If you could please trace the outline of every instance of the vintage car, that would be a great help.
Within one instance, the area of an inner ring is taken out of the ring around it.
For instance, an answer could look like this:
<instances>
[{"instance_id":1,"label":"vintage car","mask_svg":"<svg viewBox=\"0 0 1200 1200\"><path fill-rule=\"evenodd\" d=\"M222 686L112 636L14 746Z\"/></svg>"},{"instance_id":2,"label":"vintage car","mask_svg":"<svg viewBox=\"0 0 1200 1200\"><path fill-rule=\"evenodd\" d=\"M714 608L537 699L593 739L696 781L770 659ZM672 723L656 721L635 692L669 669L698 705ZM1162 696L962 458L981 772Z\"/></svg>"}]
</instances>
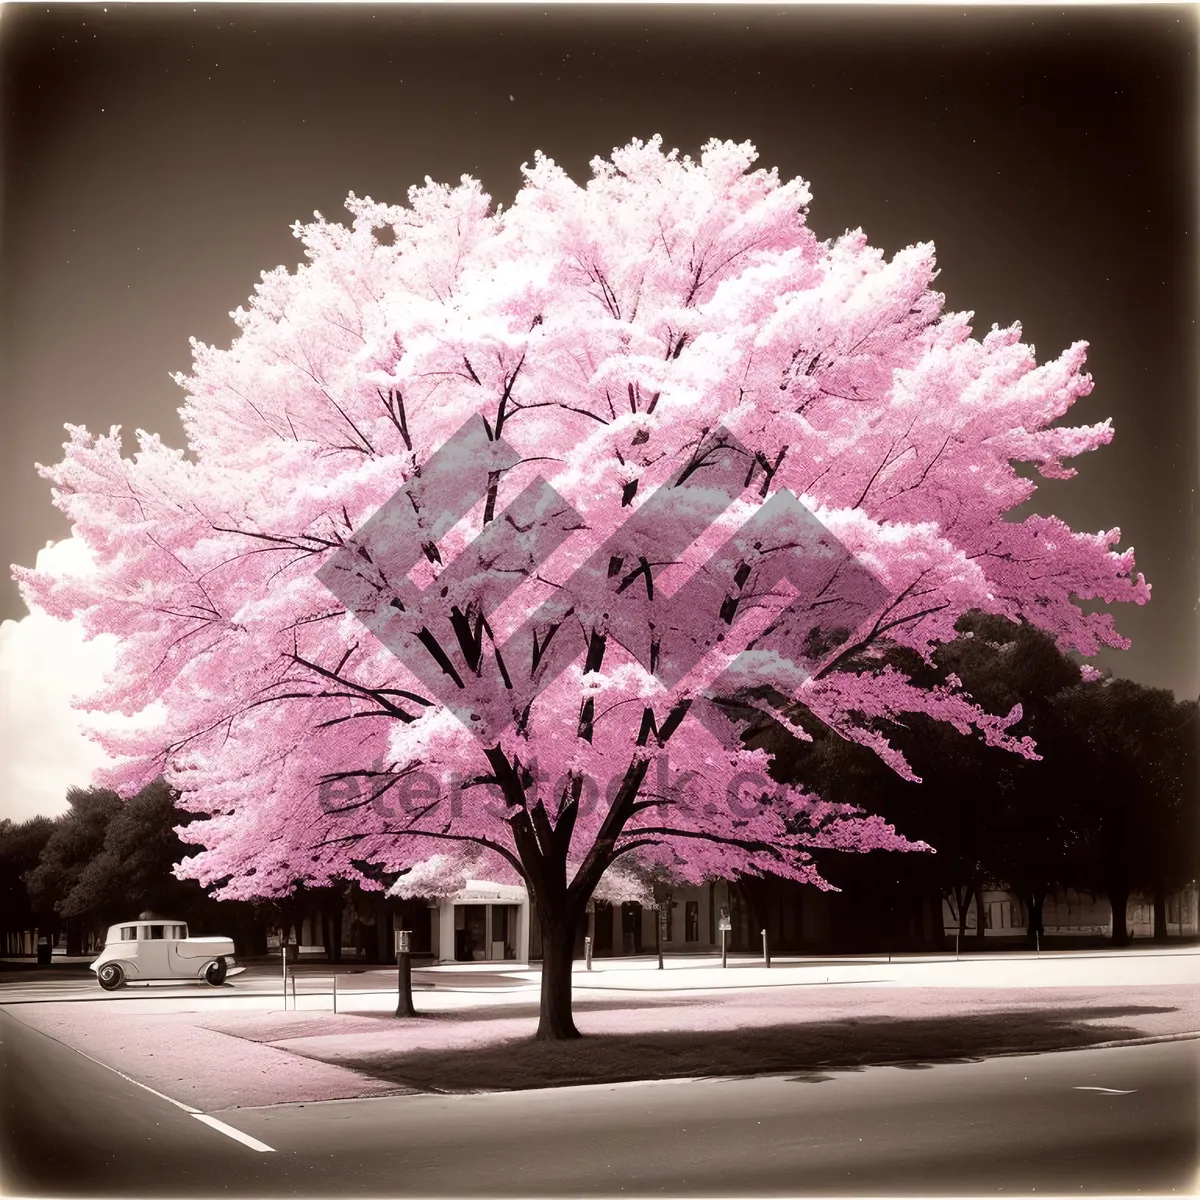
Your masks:
<instances>
[{"instance_id":1,"label":"vintage car","mask_svg":"<svg viewBox=\"0 0 1200 1200\"><path fill-rule=\"evenodd\" d=\"M220 986L229 977L245 969L234 965L234 941L225 937L189 937L186 923L170 920L144 918L109 927L104 949L90 965L103 989L114 990L132 981L138 982L167 980L184 981L203 979L213 986Z\"/></svg>"}]
</instances>

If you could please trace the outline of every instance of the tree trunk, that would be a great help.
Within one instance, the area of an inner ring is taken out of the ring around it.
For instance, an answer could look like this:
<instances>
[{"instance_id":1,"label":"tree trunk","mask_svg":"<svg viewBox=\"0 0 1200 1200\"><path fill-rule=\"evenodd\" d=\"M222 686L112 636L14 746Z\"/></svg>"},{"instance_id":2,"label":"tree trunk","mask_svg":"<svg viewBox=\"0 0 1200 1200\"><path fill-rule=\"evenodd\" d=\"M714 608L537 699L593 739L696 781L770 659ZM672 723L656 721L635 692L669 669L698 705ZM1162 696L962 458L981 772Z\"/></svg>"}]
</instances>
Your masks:
<instances>
[{"instance_id":1,"label":"tree trunk","mask_svg":"<svg viewBox=\"0 0 1200 1200\"><path fill-rule=\"evenodd\" d=\"M322 926L327 956L330 963L339 965L343 959L341 953L343 904L340 896L335 896L322 906Z\"/></svg>"},{"instance_id":2,"label":"tree trunk","mask_svg":"<svg viewBox=\"0 0 1200 1200\"><path fill-rule=\"evenodd\" d=\"M1168 936L1166 901L1166 888L1160 884L1155 886L1153 904L1153 940L1160 943L1165 942Z\"/></svg>"},{"instance_id":3,"label":"tree trunk","mask_svg":"<svg viewBox=\"0 0 1200 1200\"><path fill-rule=\"evenodd\" d=\"M745 900L748 913L748 926L749 944L745 949L752 952L757 948L761 948L761 936L760 931L767 925L766 913L757 901L756 896L740 881L737 886L741 895Z\"/></svg>"},{"instance_id":4,"label":"tree trunk","mask_svg":"<svg viewBox=\"0 0 1200 1200\"><path fill-rule=\"evenodd\" d=\"M1112 944L1116 946L1127 946L1130 941L1127 920L1127 907L1130 890L1128 885L1122 884L1109 889L1109 897L1112 910Z\"/></svg>"},{"instance_id":5,"label":"tree trunk","mask_svg":"<svg viewBox=\"0 0 1200 1200\"><path fill-rule=\"evenodd\" d=\"M1029 892L1025 898L1028 914L1027 939L1029 947L1037 949L1045 935L1044 930L1043 914L1045 895L1043 891L1034 890Z\"/></svg>"},{"instance_id":6,"label":"tree trunk","mask_svg":"<svg viewBox=\"0 0 1200 1200\"><path fill-rule=\"evenodd\" d=\"M573 1021L572 1008L572 974L577 922L573 913L563 913L542 920L542 963L539 1025L536 1034L536 1040L565 1040L577 1038L581 1036Z\"/></svg>"},{"instance_id":7,"label":"tree trunk","mask_svg":"<svg viewBox=\"0 0 1200 1200\"><path fill-rule=\"evenodd\" d=\"M328 963L332 964L334 960L333 929L332 919L326 904L322 904L320 911L321 933L323 945Z\"/></svg>"},{"instance_id":8,"label":"tree trunk","mask_svg":"<svg viewBox=\"0 0 1200 1200\"><path fill-rule=\"evenodd\" d=\"M970 885L962 887L956 886L951 890L957 912L956 912L958 936L960 941L965 938L966 934L968 910L973 890Z\"/></svg>"}]
</instances>

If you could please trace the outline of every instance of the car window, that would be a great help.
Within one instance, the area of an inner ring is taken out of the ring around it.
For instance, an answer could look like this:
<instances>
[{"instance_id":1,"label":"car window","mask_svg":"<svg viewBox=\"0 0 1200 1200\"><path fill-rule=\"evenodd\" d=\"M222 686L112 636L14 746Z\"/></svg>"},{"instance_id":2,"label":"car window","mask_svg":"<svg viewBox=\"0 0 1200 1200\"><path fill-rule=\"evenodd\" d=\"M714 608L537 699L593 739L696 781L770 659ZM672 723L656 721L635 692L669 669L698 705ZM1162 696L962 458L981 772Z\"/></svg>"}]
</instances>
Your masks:
<instances>
[{"instance_id":1,"label":"car window","mask_svg":"<svg viewBox=\"0 0 1200 1200\"><path fill-rule=\"evenodd\" d=\"M133 926L128 927L122 927L120 930L120 941L132 941L136 940L137 929Z\"/></svg>"},{"instance_id":2,"label":"car window","mask_svg":"<svg viewBox=\"0 0 1200 1200\"><path fill-rule=\"evenodd\" d=\"M187 939L187 925L180 924L169 927L169 936L175 939Z\"/></svg>"},{"instance_id":3,"label":"car window","mask_svg":"<svg viewBox=\"0 0 1200 1200\"><path fill-rule=\"evenodd\" d=\"M160 940L165 938L165 925L152 925L147 927L147 931L148 937L152 940Z\"/></svg>"}]
</instances>

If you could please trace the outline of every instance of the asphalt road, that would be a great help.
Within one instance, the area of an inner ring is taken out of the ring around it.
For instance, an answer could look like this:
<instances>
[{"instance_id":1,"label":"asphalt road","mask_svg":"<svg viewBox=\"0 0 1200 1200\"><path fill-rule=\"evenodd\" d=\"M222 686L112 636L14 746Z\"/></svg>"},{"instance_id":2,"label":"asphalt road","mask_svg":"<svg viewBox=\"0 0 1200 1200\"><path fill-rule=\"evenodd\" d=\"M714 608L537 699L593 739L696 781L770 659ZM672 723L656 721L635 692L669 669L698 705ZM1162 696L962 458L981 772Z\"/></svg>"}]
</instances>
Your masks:
<instances>
[{"instance_id":1,"label":"asphalt road","mask_svg":"<svg viewBox=\"0 0 1200 1200\"><path fill-rule=\"evenodd\" d=\"M1104 1194L1195 1192L1197 1180L1200 1043L1194 1040L946 1064L911 1070L891 1067L803 1076L655 1083L467 1096L401 1096L236 1110L209 1115L272 1150L255 1150L168 1101L20 1023L13 1015L0 1014L4 1192L32 1195L534 1195L611 1194L714 1195L953 1195L1020 1192Z\"/></svg>"}]
</instances>

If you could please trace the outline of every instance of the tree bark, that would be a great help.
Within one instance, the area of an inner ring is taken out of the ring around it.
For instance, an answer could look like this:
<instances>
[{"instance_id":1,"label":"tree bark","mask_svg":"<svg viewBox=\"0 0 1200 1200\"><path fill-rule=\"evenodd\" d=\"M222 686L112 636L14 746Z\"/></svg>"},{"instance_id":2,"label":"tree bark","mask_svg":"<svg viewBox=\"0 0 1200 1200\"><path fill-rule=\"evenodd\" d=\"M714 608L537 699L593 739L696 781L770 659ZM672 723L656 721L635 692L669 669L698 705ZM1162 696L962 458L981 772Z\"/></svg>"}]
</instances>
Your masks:
<instances>
[{"instance_id":1,"label":"tree bark","mask_svg":"<svg viewBox=\"0 0 1200 1200\"><path fill-rule=\"evenodd\" d=\"M536 1040L570 1040L581 1036L573 1021L572 1008L572 970L577 922L573 913L561 912L542 920L542 963L539 1025L536 1034Z\"/></svg>"},{"instance_id":2,"label":"tree bark","mask_svg":"<svg viewBox=\"0 0 1200 1200\"><path fill-rule=\"evenodd\" d=\"M1109 888L1109 898L1112 911L1112 944L1116 946L1125 946L1129 944L1130 940L1127 921L1127 906L1130 890L1128 885L1122 884Z\"/></svg>"},{"instance_id":3,"label":"tree bark","mask_svg":"<svg viewBox=\"0 0 1200 1200\"><path fill-rule=\"evenodd\" d=\"M332 923L327 904L323 903L320 909L321 935L327 961L332 964L334 960L334 953Z\"/></svg>"},{"instance_id":4,"label":"tree bark","mask_svg":"<svg viewBox=\"0 0 1200 1200\"><path fill-rule=\"evenodd\" d=\"M1166 888L1160 884L1155 887L1153 895L1153 941L1160 943L1167 941L1168 933L1166 903Z\"/></svg>"},{"instance_id":5,"label":"tree bark","mask_svg":"<svg viewBox=\"0 0 1200 1200\"><path fill-rule=\"evenodd\" d=\"M968 910L973 891L973 886L969 885L961 887L955 885L952 891L956 912L958 935L960 942L966 935Z\"/></svg>"},{"instance_id":6,"label":"tree bark","mask_svg":"<svg viewBox=\"0 0 1200 1200\"><path fill-rule=\"evenodd\" d=\"M1026 902L1028 914L1027 940L1030 948L1040 948L1040 942L1045 936L1043 915L1045 895L1043 891L1033 890L1026 895Z\"/></svg>"},{"instance_id":7,"label":"tree bark","mask_svg":"<svg viewBox=\"0 0 1200 1200\"><path fill-rule=\"evenodd\" d=\"M322 917L323 930L326 941L327 957L332 964L340 964L342 960L342 918L344 905L340 896L335 895L328 902L327 907L323 906Z\"/></svg>"}]
</instances>

